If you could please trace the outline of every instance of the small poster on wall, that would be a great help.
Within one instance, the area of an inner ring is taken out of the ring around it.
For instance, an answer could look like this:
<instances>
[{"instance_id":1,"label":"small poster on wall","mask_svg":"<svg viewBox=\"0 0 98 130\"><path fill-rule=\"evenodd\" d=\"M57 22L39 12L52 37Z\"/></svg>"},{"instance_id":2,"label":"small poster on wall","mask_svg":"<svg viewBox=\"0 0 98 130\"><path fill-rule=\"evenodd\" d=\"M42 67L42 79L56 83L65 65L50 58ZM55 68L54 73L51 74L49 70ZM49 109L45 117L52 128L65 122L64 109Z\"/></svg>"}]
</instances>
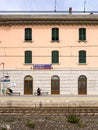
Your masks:
<instances>
[{"instance_id":1,"label":"small poster on wall","mask_svg":"<svg viewBox=\"0 0 98 130\"><path fill-rule=\"evenodd\" d=\"M11 84L11 87L16 87L16 83L15 82L11 82L10 86Z\"/></svg>"}]
</instances>

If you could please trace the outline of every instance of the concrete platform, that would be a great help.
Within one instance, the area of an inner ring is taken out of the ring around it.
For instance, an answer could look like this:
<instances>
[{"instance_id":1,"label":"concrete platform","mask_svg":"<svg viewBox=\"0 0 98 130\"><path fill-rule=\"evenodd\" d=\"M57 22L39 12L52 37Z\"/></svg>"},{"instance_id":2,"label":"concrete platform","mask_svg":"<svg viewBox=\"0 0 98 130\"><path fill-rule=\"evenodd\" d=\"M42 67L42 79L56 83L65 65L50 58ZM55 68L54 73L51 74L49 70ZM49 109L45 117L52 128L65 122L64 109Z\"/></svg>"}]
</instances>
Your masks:
<instances>
[{"instance_id":1,"label":"concrete platform","mask_svg":"<svg viewBox=\"0 0 98 130\"><path fill-rule=\"evenodd\" d=\"M61 96L54 96L56 95L50 96L36 96L28 95L30 96L26 95L28 96L0 96L0 107L14 107L12 106L17 107L64 107L68 106L66 107L71 106L98 106L98 96L86 96L88 95L84 96L69 96L65 95Z\"/></svg>"}]
</instances>

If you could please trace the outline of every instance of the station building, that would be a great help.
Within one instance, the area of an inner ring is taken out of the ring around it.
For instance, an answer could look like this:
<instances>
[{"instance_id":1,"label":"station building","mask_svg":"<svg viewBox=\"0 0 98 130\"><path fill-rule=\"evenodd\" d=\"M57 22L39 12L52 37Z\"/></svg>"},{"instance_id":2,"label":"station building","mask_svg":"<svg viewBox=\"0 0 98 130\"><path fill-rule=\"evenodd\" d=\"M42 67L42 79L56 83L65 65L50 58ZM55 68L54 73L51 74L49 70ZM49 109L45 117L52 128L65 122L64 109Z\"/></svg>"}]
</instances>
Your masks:
<instances>
[{"instance_id":1,"label":"station building","mask_svg":"<svg viewBox=\"0 0 98 130\"><path fill-rule=\"evenodd\" d=\"M98 95L98 14L82 14L48 13L32 13L30 14L1 14L0 17L0 77L0 87L1 91L4 88L9 87L15 91L20 93L22 95L32 95L36 92L37 88L41 88L41 92L46 92L50 95Z\"/></svg>"}]
</instances>

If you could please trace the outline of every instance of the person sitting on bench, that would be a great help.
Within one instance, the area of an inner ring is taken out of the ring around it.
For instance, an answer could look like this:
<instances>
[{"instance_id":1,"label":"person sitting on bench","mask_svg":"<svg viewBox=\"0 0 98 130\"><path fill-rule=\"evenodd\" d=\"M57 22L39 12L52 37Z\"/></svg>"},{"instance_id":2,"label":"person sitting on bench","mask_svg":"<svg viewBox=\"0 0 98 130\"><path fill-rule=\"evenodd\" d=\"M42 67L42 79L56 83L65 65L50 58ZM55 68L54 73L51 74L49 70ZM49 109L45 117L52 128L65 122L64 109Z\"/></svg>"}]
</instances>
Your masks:
<instances>
[{"instance_id":1,"label":"person sitting on bench","mask_svg":"<svg viewBox=\"0 0 98 130\"><path fill-rule=\"evenodd\" d=\"M37 95L40 96L41 94L41 89L39 87L37 90Z\"/></svg>"},{"instance_id":2,"label":"person sitting on bench","mask_svg":"<svg viewBox=\"0 0 98 130\"><path fill-rule=\"evenodd\" d=\"M6 94L12 94L13 92L13 90L9 88L6 89Z\"/></svg>"}]
</instances>

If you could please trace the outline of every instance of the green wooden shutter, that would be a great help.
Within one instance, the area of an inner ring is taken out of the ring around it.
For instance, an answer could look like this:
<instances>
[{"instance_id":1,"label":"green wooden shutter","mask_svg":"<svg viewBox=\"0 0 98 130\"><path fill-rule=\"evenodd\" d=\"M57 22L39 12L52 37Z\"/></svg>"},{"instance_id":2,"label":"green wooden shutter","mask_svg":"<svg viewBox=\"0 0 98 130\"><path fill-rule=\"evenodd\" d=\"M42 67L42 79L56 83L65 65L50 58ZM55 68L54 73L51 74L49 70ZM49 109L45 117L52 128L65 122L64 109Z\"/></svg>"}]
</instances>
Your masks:
<instances>
[{"instance_id":1,"label":"green wooden shutter","mask_svg":"<svg viewBox=\"0 0 98 130\"><path fill-rule=\"evenodd\" d=\"M25 51L25 63L32 63L32 51Z\"/></svg>"},{"instance_id":2,"label":"green wooden shutter","mask_svg":"<svg viewBox=\"0 0 98 130\"><path fill-rule=\"evenodd\" d=\"M79 63L86 63L86 51L79 51Z\"/></svg>"},{"instance_id":3,"label":"green wooden shutter","mask_svg":"<svg viewBox=\"0 0 98 130\"><path fill-rule=\"evenodd\" d=\"M84 41L86 40L86 29L84 28L80 28L79 31L79 40Z\"/></svg>"},{"instance_id":4,"label":"green wooden shutter","mask_svg":"<svg viewBox=\"0 0 98 130\"><path fill-rule=\"evenodd\" d=\"M57 28L52 28L52 41L58 41L59 39L59 29Z\"/></svg>"},{"instance_id":5,"label":"green wooden shutter","mask_svg":"<svg viewBox=\"0 0 98 130\"><path fill-rule=\"evenodd\" d=\"M26 28L25 31L25 41L31 41L32 39L32 29L30 28Z\"/></svg>"},{"instance_id":6,"label":"green wooden shutter","mask_svg":"<svg viewBox=\"0 0 98 130\"><path fill-rule=\"evenodd\" d=\"M52 63L59 63L59 52L57 51L52 51Z\"/></svg>"}]
</instances>

